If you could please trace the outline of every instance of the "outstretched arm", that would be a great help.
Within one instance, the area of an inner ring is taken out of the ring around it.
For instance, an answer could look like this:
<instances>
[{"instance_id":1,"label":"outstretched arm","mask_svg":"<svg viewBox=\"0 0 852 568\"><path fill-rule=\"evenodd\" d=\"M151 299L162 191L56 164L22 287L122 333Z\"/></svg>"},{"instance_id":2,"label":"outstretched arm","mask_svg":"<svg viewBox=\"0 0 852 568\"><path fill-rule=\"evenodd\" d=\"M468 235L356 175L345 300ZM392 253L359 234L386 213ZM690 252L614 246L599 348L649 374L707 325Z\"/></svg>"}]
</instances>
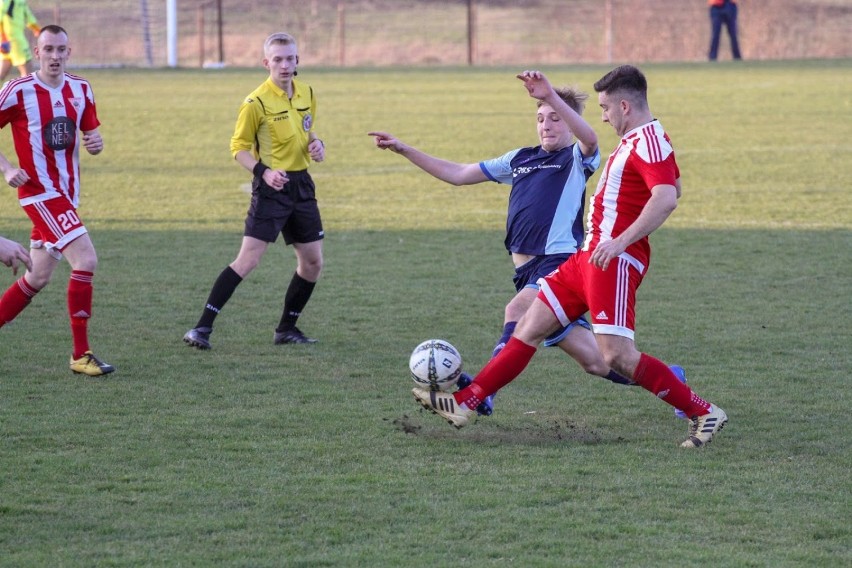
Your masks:
<instances>
[{"instance_id":1,"label":"outstretched arm","mask_svg":"<svg viewBox=\"0 0 852 568\"><path fill-rule=\"evenodd\" d=\"M464 164L447 161L430 155L404 143L387 132L374 131L367 134L374 137L376 146L381 149L388 149L407 158L411 162L422 170L443 181L457 186L473 184L483 182L488 179L481 169L478 163Z\"/></svg>"},{"instance_id":2,"label":"outstretched arm","mask_svg":"<svg viewBox=\"0 0 852 568\"><path fill-rule=\"evenodd\" d=\"M598 141L596 133L591 126L558 95L547 78L541 71L528 70L516 75L522 81L530 96L550 105L563 121L567 123L579 143L582 154L588 157L593 155L598 150Z\"/></svg>"}]
</instances>

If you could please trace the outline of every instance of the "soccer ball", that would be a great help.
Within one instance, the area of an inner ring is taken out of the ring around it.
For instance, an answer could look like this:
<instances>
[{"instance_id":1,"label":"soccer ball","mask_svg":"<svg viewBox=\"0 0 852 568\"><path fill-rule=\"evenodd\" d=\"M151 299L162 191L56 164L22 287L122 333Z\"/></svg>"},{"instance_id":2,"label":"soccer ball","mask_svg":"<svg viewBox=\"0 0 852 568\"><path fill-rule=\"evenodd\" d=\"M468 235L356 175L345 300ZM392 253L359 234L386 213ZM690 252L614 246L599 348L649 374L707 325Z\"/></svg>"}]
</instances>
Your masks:
<instances>
[{"instance_id":1,"label":"soccer ball","mask_svg":"<svg viewBox=\"0 0 852 568\"><path fill-rule=\"evenodd\" d=\"M426 387L434 391L438 390L446 391L456 384L462 371L462 359L455 347L445 340L437 339L431 339L423 342L414 349L411 355L409 365L412 378L419 387Z\"/></svg>"}]
</instances>

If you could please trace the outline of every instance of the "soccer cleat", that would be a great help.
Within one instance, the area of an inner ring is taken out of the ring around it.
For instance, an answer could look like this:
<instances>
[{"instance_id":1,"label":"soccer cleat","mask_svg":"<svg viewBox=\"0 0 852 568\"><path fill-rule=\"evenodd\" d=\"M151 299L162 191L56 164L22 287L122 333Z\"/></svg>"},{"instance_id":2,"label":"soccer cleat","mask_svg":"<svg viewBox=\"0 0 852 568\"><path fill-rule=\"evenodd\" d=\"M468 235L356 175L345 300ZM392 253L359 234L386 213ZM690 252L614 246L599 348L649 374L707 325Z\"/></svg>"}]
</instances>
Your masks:
<instances>
[{"instance_id":1,"label":"soccer cleat","mask_svg":"<svg viewBox=\"0 0 852 568\"><path fill-rule=\"evenodd\" d=\"M490 416L493 412L494 406L493 401L496 394L487 396L484 401L479 404L476 409L478 415L483 416ZM473 378L467 373L461 373L457 383L458 390L465 388L473 382Z\"/></svg>"},{"instance_id":2,"label":"soccer cleat","mask_svg":"<svg viewBox=\"0 0 852 568\"><path fill-rule=\"evenodd\" d=\"M412 391L416 400L426 409L443 417L452 425L459 430L470 421L471 416L475 416L474 411L463 407L458 404L452 394L439 391L432 391L418 388L414 388Z\"/></svg>"},{"instance_id":3,"label":"soccer cleat","mask_svg":"<svg viewBox=\"0 0 852 568\"><path fill-rule=\"evenodd\" d=\"M494 406L493 402L496 395L496 392L494 395L490 395L485 398L476 408L477 414L484 416L490 416L493 412Z\"/></svg>"},{"instance_id":4,"label":"soccer cleat","mask_svg":"<svg viewBox=\"0 0 852 568\"><path fill-rule=\"evenodd\" d=\"M318 339L306 337L298 328L294 327L284 331L275 331L274 336L274 345L291 344L310 344L317 343Z\"/></svg>"},{"instance_id":5,"label":"soccer cleat","mask_svg":"<svg viewBox=\"0 0 852 568\"><path fill-rule=\"evenodd\" d=\"M680 445L684 448L698 448L710 443L714 435L720 431L726 424L728 420L726 413L720 408L714 405L709 413L705 415L693 417L690 422L689 435L688 439Z\"/></svg>"},{"instance_id":6,"label":"soccer cleat","mask_svg":"<svg viewBox=\"0 0 852 568\"><path fill-rule=\"evenodd\" d=\"M76 359L71 358L70 363L70 369L77 374L84 374L90 376L99 376L108 374L115 371L115 367L99 360L91 351L86 351L80 358Z\"/></svg>"},{"instance_id":7,"label":"soccer cleat","mask_svg":"<svg viewBox=\"0 0 852 568\"><path fill-rule=\"evenodd\" d=\"M206 327L200 327L189 330L183 337L183 341L192 347L195 347L201 350L207 350L211 349L211 345L209 341L209 337L212 332L212 328Z\"/></svg>"},{"instance_id":8,"label":"soccer cleat","mask_svg":"<svg viewBox=\"0 0 852 568\"><path fill-rule=\"evenodd\" d=\"M456 384L459 390L467 387L473 382L473 378L469 374L462 372L460 375Z\"/></svg>"},{"instance_id":9,"label":"soccer cleat","mask_svg":"<svg viewBox=\"0 0 852 568\"><path fill-rule=\"evenodd\" d=\"M683 384L687 384L687 379L685 374L685 370L681 367L677 365L673 365L669 368ZM689 419L683 411L679 409L675 409L674 413L676 417L684 420Z\"/></svg>"}]
</instances>

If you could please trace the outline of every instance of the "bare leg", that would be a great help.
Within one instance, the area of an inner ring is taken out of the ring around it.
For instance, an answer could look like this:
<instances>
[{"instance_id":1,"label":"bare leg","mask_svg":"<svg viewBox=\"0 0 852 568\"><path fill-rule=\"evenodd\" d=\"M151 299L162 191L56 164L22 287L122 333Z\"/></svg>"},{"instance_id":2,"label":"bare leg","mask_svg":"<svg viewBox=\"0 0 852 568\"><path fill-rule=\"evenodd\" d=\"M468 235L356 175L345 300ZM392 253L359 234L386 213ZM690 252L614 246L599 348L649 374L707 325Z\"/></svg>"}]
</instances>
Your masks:
<instances>
[{"instance_id":1,"label":"bare leg","mask_svg":"<svg viewBox=\"0 0 852 568\"><path fill-rule=\"evenodd\" d=\"M322 239L308 243L294 243L294 247L297 260L297 267L296 272L302 278L310 282L317 282L322 272L323 264L323 252Z\"/></svg>"},{"instance_id":2,"label":"bare leg","mask_svg":"<svg viewBox=\"0 0 852 568\"><path fill-rule=\"evenodd\" d=\"M8 76L11 69L12 65L10 60L3 58L5 59L0 59L0 83L4 82Z\"/></svg>"},{"instance_id":3,"label":"bare leg","mask_svg":"<svg viewBox=\"0 0 852 568\"><path fill-rule=\"evenodd\" d=\"M242 278L246 278L257 266L262 258L270 243L248 236L244 236L242 242L240 250L236 258L229 266Z\"/></svg>"}]
</instances>

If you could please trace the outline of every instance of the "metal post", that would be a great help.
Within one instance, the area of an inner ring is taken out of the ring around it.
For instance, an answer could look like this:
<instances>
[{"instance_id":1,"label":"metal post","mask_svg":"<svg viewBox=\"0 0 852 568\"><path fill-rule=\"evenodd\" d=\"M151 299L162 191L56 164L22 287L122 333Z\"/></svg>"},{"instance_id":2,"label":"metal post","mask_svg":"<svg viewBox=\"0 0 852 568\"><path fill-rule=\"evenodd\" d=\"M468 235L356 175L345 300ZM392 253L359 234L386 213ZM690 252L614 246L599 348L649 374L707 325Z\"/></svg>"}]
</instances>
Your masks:
<instances>
[{"instance_id":1,"label":"metal post","mask_svg":"<svg viewBox=\"0 0 852 568\"><path fill-rule=\"evenodd\" d=\"M205 49L204 26L205 28L204 15L204 4L197 6L197 32L198 36L199 66L201 69L204 65Z\"/></svg>"},{"instance_id":2,"label":"metal post","mask_svg":"<svg viewBox=\"0 0 852 568\"><path fill-rule=\"evenodd\" d=\"M147 65L152 67L153 63L153 58L150 31L150 24L148 6L147 0L140 0L140 8L144 51Z\"/></svg>"},{"instance_id":3,"label":"metal post","mask_svg":"<svg viewBox=\"0 0 852 568\"><path fill-rule=\"evenodd\" d=\"M222 0L217 0L216 4L217 10L218 41L218 62L223 65L225 61L224 56L223 29L223 19Z\"/></svg>"},{"instance_id":4,"label":"metal post","mask_svg":"<svg viewBox=\"0 0 852 568\"><path fill-rule=\"evenodd\" d=\"M613 37L612 28L613 24L612 17L612 0L606 0L605 7L605 39L606 59L607 63L612 63L613 59Z\"/></svg>"},{"instance_id":5,"label":"metal post","mask_svg":"<svg viewBox=\"0 0 852 568\"><path fill-rule=\"evenodd\" d=\"M475 65L476 61L476 7L475 0L468 0L467 6L468 10L467 18L468 22L468 65L471 66Z\"/></svg>"},{"instance_id":6,"label":"metal post","mask_svg":"<svg viewBox=\"0 0 852 568\"><path fill-rule=\"evenodd\" d=\"M167 61L169 67L177 67L178 63L177 52L178 35L177 26L177 0L167 0Z\"/></svg>"},{"instance_id":7,"label":"metal post","mask_svg":"<svg viewBox=\"0 0 852 568\"><path fill-rule=\"evenodd\" d=\"M341 68L346 66L345 65L345 4L343 0L338 0L337 8L338 22L338 40L339 46L338 63Z\"/></svg>"}]
</instances>

